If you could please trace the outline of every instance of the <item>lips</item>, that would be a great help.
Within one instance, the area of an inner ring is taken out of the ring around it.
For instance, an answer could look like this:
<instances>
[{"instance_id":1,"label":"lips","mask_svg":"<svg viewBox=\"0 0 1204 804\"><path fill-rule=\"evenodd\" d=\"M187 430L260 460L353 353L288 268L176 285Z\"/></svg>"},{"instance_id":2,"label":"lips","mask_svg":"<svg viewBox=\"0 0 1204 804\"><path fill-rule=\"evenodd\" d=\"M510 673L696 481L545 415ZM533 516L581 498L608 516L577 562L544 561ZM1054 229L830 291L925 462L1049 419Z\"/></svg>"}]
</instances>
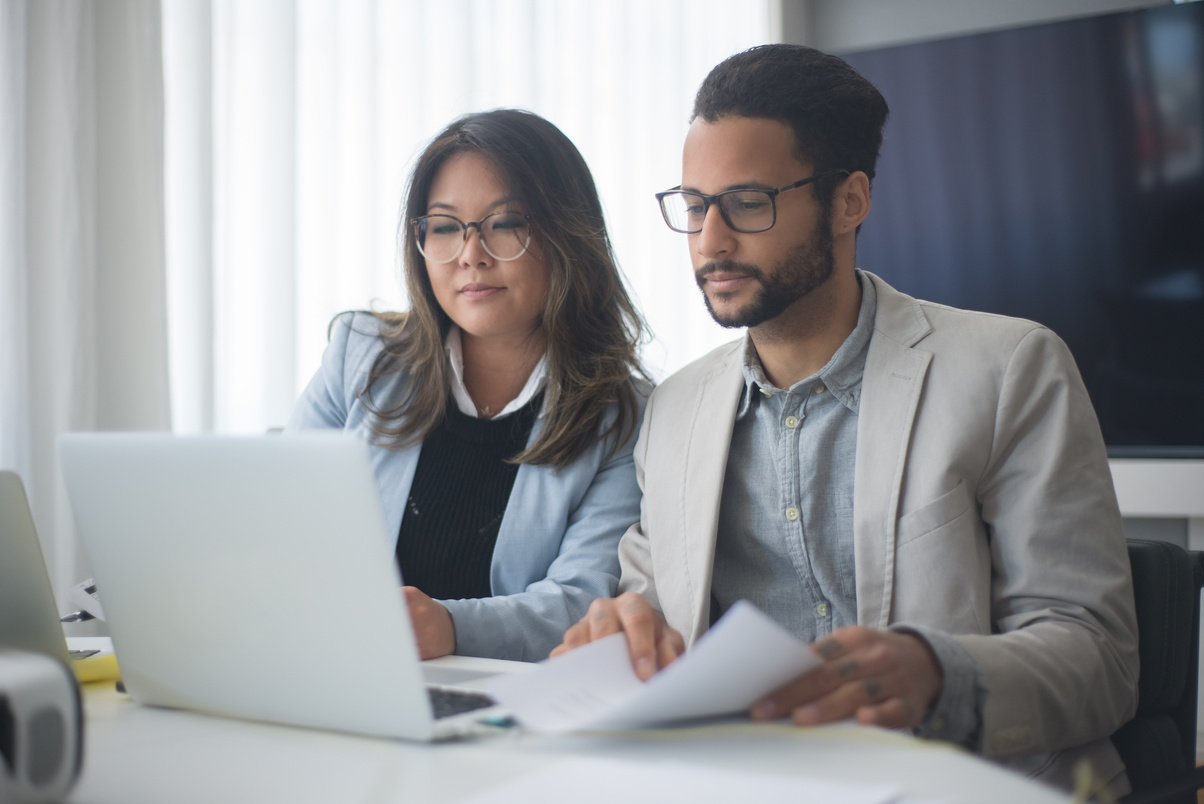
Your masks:
<instances>
[{"instance_id":1,"label":"lips","mask_svg":"<svg viewBox=\"0 0 1204 804\"><path fill-rule=\"evenodd\" d=\"M745 280L761 280L761 274L756 264L725 260L709 262L696 271L696 279L698 286L703 289L709 286L712 292L719 293L733 292Z\"/></svg>"},{"instance_id":2,"label":"lips","mask_svg":"<svg viewBox=\"0 0 1204 804\"><path fill-rule=\"evenodd\" d=\"M749 275L744 273L724 272L714 272L707 275L703 278L704 282L717 292L724 292L732 290L743 280L750 279Z\"/></svg>"},{"instance_id":3,"label":"lips","mask_svg":"<svg viewBox=\"0 0 1204 804\"><path fill-rule=\"evenodd\" d=\"M496 286L484 283L470 283L460 288L459 292L464 296L470 299L482 299L487 298L505 289L503 286Z\"/></svg>"}]
</instances>

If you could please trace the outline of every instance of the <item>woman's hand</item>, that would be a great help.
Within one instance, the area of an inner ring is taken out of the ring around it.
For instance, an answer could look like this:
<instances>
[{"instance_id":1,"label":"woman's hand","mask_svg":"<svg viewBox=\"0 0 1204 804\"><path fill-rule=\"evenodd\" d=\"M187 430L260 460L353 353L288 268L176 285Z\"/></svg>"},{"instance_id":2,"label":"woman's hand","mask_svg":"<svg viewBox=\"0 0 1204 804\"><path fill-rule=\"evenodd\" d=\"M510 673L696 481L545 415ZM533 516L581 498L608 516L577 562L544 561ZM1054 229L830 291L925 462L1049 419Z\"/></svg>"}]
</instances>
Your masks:
<instances>
[{"instance_id":1,"label":"woman's hand","mask_svg":"<svg viewBox=\"0 0 1204 804\"><path fill-rule=\"evenodd\" d=\"M453 653L455 648L455 627L450 614L445 607L415 587L406 586L402 588L404 594L420 656L423 660L436 658Z\"/></svg>"}]
</instances>

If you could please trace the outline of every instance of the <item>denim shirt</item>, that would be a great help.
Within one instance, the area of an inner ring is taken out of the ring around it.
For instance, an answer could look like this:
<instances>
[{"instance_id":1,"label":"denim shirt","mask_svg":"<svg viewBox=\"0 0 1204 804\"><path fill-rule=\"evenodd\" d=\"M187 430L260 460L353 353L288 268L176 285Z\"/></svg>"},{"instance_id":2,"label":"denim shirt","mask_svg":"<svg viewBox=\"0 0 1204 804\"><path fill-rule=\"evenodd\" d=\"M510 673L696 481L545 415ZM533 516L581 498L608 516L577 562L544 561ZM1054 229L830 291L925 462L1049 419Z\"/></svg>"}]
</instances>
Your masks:
<instances>
[{"instance_id":1,"label":"denim shirt","mask_svg":"<svg viewBox=\"0 0 1204 804\"><path fill-rule=\"evenodd\" d=\"M858 410L866 357L876 311L875 286L858 274L863 296L855 329L823 368L784 391L766 379L752 339L746 334L744 352L745 385L733 431L720 509L712 583L712 622L739 599L749 600L805 642L811 642L857 621L853 515ZM973 747L979 739L983 691L974 659L949 636L929 629L901 624L895 628L921 636L933 650L944 676L944 689L916 733Z\"/></svg>"},{"instance_id":2,"label":"denim shirt","mask_svg":"<svg viewBox=\"0 0 1204 804\"><path fill-rule=\"evenodd\" d=\"M733 431L721 502L712 585L712 619L740 599L748 599L805 642L811 642L843 626L857 623L853 538L853 484L857 436L857 414L863 371L876 308L876 297L872 283L862 282L862 301L855 329L823 368L784 391L773 386L765 376L751 337L746 334L744 357L745 386Z\"/></svg>"}]
</instances>

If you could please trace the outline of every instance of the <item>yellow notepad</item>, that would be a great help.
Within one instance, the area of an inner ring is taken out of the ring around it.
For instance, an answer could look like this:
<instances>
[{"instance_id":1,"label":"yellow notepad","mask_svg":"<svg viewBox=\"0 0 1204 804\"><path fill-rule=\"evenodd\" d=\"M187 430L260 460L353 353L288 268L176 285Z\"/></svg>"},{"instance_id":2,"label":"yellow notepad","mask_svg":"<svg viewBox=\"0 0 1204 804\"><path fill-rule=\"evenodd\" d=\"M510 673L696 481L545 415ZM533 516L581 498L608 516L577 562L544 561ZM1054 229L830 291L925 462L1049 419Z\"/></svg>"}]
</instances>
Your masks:
<instances>
[{"instance_id":1,"label":"yellow notepad","mask_svg":"<svg viewBox=\"0 0 1204 804\"><path fill-rule=\"evenodd\" d=\"M81 683L96 681L106 681L120 679L121 675L115 653L109 652L98 655L72 661L71 666L77 679Z\"/></svg>"}]
</instances>

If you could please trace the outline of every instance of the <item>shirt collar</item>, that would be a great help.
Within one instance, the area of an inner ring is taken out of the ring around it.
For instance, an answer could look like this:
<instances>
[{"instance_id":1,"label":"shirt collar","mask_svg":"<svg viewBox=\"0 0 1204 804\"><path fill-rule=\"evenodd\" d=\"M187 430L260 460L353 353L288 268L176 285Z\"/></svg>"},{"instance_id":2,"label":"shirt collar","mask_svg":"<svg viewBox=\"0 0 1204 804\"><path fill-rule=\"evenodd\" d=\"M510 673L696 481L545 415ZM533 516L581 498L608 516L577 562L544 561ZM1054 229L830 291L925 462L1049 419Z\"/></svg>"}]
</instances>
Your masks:
<instances>
[{"instance_id":1,"label":"shirt collar","mask_svg":"<svg viewBox=\"0 0 1204 804\"><path fill-rule=\"evenodd\" d=\"M451 368L451 392L458 409L466 415L475 418L480 418L479 412L464 383L463 352L461 331L459 326L452 324L446 337L444 346ZM511 414L525 406L535 396L544 389L547 381L547 358L546 351L532 371L520 393L492 418L496 420ZM537 416L541 417L545 414L542 409Z\"/></svg>"},{"instance_id":2,"label":"shirt collar","mask_svg":"<svg viewBox=\"0 0 1204 804\"><path fill-rule=\"evenodd\" d=\"M856 326L825 366L813 375L797 382L788 392L821 381L825 387L851 411L858 412L861 385L867 348L873 330L876 311L876 291L873 283L865 279L858 269L856 275L862 291L862 297ZM769 396L786 393L768 381L750 335L746 330L743 354L743 370L745 384L736 418L740 419L748 412L754 400L754 394Z\"/></svg>"}]
</instances>

